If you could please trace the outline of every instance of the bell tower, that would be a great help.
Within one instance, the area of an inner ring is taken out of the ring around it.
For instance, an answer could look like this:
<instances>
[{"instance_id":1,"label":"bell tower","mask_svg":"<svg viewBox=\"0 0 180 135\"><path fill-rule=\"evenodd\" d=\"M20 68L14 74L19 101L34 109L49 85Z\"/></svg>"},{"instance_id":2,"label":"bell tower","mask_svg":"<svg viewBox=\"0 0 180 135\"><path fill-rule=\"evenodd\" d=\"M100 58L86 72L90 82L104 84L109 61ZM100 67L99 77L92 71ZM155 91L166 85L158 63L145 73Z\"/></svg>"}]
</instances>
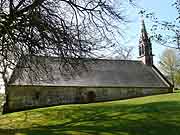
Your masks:
<instances>
[{"instance_id":1,"label":"bell tower","mask_svg":"<svg viewBox=\"0 0 180 135\"><path fill-rule=\"evenodd\" d=\"M152 46L149 36L148 38L148 33L147 33L144 21L144 19L142 19L141 26L142 24L141 29L141 33L139 43L139 57L144 64L150 66L154 65L153 64L153 57L154 55L152 53Z\"/></svg>"}]
</instances>

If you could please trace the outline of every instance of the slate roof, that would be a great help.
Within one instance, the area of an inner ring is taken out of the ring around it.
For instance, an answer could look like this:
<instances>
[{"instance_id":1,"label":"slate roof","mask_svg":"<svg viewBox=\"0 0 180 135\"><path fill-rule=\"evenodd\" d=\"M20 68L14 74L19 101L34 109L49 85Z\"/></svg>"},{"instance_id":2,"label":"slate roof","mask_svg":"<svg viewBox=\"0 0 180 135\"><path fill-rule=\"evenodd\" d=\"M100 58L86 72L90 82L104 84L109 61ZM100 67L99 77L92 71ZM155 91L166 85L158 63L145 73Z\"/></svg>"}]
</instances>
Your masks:
<instances>
[{"instance_id":1,"label":"slate roof","mask_svg":"<svg viewBox=\"0 0 180 135\"><path fill-rule=\"evenodd\" d=\"M103 87L101 86L114 87L170 87L170 83L157 71L157 68L144 65L141 61L123 60L115 60L93 59L79 59L78 61L83 63L83 66L74 66L75 70L71 72L67 70L66 66L61 63L65 63L61 61L56 57L47 57L49 58L41 57L33 57L38 61L34 65L29 61L25 61L34 66L30 68L22 68L19 66L17 66L13 73L9 82L9 85L25 85L60 86L96 86ZM76 59L71 59L72 62ZM43 68L42 65L47 68Z\"/></svg>"}]
</instances>

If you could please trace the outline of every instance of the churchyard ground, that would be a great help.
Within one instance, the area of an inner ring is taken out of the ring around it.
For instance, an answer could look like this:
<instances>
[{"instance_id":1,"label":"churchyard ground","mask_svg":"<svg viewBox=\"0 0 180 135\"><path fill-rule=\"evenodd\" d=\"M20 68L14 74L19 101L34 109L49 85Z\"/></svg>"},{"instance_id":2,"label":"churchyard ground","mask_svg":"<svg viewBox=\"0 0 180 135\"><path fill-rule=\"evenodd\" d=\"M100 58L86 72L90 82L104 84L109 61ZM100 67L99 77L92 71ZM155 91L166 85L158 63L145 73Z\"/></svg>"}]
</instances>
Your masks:
<instances>
[{"instance_id":1,"label":"churchyard ground","mask_svg":"<svg viewBox=\"0 0 180 135\"><path fill-rule=\"evenodd\" d=\"M0 135L180 135L180 93L176 92L176 93L167 94L137 98L127 100L123 100L108 102L87 104L75 105L65 105L46 108L36 109L32 110L13 113L0 116Z\"/></svg>"}]
</instances>

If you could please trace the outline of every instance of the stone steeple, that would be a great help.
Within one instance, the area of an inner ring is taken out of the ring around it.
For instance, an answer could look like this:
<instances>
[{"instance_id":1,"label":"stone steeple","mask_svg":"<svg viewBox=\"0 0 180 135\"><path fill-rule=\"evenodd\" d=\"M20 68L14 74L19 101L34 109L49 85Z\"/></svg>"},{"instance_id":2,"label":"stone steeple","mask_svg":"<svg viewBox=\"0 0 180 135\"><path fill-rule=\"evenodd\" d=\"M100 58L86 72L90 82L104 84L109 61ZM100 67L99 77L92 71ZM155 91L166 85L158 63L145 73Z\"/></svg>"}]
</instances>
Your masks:
<instances>
[{"instance_id":1,"label":"stone steeple","mask_svg":"<svg viewBox=\"0 0 180 135\"><path fill-rule=\"evenodd\" d=\"M141 33L139 43L139 57L143 63L149 66L152 66L153 64L153 57L152 50L152 46L149 36L148 38L148 33L147 33L144 21L144 19L142 19Z\"/></svg>"}]
</instances>

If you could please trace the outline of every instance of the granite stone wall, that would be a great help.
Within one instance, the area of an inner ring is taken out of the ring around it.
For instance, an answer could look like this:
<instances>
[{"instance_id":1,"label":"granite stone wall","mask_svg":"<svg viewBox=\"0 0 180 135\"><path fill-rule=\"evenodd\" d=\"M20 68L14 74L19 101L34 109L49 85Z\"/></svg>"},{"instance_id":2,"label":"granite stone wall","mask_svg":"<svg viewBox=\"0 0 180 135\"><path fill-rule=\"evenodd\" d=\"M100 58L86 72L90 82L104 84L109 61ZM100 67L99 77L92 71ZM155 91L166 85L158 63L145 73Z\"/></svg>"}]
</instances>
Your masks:
<instances>
[{"instance_id":1,"label":"granite stone wall","mask_svg":"<svg viewBox=\"0 0 180 135\"><path fill-rule=\"evenodd\" d=\"M9 112L28 109L48 106L64 104L77 103L86 103L93 102L106 101L122 99L137 97L149 95L166 93L171 92L171 91L166 88L131 88L109 87L66 87L44 86L9 86L8 89L8 97L7 108L8 112Z\"/></svg>"}]
</instances>

